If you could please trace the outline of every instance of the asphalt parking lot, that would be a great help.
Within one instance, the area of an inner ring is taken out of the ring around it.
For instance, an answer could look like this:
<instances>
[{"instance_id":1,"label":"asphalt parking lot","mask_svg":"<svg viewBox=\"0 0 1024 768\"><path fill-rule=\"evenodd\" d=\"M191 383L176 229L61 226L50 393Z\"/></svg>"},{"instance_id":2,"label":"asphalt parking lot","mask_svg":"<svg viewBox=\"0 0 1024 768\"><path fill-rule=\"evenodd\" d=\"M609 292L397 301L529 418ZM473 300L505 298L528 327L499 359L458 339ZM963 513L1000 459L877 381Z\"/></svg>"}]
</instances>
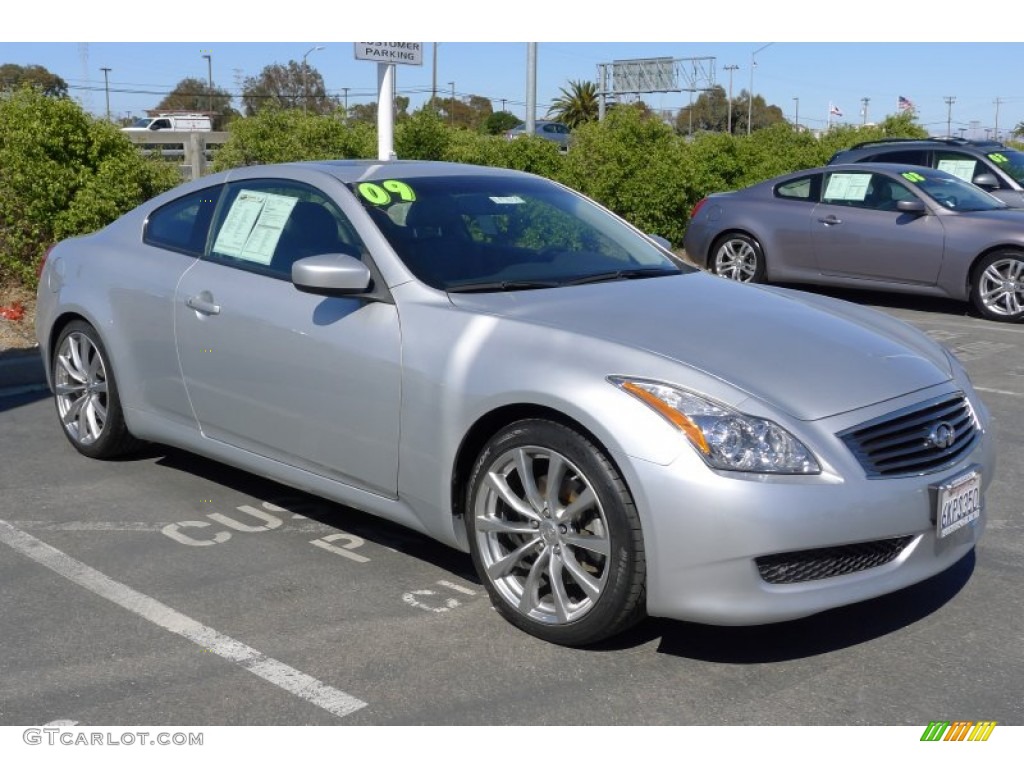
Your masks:
<instances>
[{"instance_id":1,"label":"asphalt parking lot","mask_svg":"<svg viewBox=\"0 0 1024 768\"><path fill-rule=\"evenodd\" d=\"M184 453L156 447L129 461L95 462L78 455L61 435L48 394L19 384L0 400L0 725L40 725L60 720L86 725L516 724L521 725L926 725L933 720L994 720L1007 725L1024 725L1024 657L1020 650L1024 601L1024 536L1018 479L1024 471L1024 326L1007 326L971 317L959 303L880 295L829 292L880 308L915 325L956 352L992 411L1000 464L986 500L987 532L976 552L943 575L893 595L784 625L725 629L652 618L605 645L579 651L545 644L512 628L493 611L466 555L366 515Z\"/></svg>"}]
</instances>

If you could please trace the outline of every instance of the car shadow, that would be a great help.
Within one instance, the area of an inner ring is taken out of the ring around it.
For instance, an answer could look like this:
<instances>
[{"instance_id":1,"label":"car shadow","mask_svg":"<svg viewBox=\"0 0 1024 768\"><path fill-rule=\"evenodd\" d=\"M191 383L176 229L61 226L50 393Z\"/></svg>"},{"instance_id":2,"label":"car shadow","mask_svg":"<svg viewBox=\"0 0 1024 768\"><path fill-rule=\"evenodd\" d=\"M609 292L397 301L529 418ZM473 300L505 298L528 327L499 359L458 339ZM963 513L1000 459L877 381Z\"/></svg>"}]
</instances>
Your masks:
<instances>
[{"instance_id":1,"label":"car shadow","mask_svg":"<svg viewBox=\"0 0 1024 768\"><path fill-rule=\"evenodd\" d=\"M474 570L469 555L454 549L424 535L400 525L323 498L303 492L256 475L186 452L164 446L152 445L134 458L144 458L147 453L160 466L191 474L283 508L293 513L357 536L367 541L416 558L447 571L453 576L480 585L479 580Z\"/></svg>"},{"instance_id":2,"label":"car shadow","mask_svg":"<svg viewBox=\"0 0 1024 768\"><path fill-rule=\"evenodd\" d=\"M726 664L750 664L780 662L824 654L876 639L918 622L943 607L967 584L975 568L975 553L971 552L947 570L918 584L881 597L793 621L749 627L721 627L651 617L619 635L581 650L581 652L606 652L638 647L658 640L657 652L677 657ZM173 448L153 445L147 451L159 466L196 476L274 505L447 571L452 576L480 586L470 556L400 525L241 470Z\"/></svg>"},{"instance_id":3,"label":"car shadow","mask_svg":"<svg viewBox=\"0 0 1024 768\"><path fill-rule=\"evenodd\" d=\"M45 387L39 386L27 386L23 390L15 389L10 390L9 393L0 394L0 413L50 398L52 394Z\"/></svg>"},{"instance_id":4,"label":"car shadow","mask_svg":"<svg viewBox=\"0 0 1024 768\"><path fill-rule=\"evenodd\" d=\"M750 664L780 662L820 655L874 640L920 621L945 605L966 585L975 567L976 560L974 550L945 571L925 581L890 594L793 621L748 627L720 627L663 619L650 619L591 650L611 651L646 644L660 638L657 649L659 653L703 661L731 664Z\"/></svg>"}]
</instances>

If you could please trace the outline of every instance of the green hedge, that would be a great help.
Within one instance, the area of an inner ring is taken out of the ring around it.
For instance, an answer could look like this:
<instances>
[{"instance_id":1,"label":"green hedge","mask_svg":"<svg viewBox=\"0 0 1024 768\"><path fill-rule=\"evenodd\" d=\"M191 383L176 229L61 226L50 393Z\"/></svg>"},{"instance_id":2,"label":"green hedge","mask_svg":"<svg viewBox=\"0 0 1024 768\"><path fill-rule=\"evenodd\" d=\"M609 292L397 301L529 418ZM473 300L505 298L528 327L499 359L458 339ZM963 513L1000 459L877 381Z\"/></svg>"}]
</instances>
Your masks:
<instances>
[{"instance_id":1,"label":"green hedge","mask_svg":"<svg viewBox=\"0 0 1024 768\"><path fill-rule=\"evenodd\" d=\"M139 204L182 181L175 165L143 158L132 143L112 124L90 117L71 99L49 97L28 87L0 98L0 229L0 282L14 280L33 288L38 264L48 246L59 240L99 229Z\"/></svg>"},{"instance_id":2,"label":"green hedge","mask_svg":"<svg viewBox=\"0 0 1024 768\"><path fill-rule=\"evenodd\" d=\"M634 108L616 108L601 122L586 123L574 132L572 149L563 154L555 144L533 136L512 140L452 127L427 110L419 111L395 126L395 151L400 158L450 161L518 169L554 179L586 194L642 229L680 245L692 206L709 193L740 188L783 173L825 164L834 152L858 142L890 136L924 137L926 132L902 114L870 128L837 127L819 139L781 123L745 136L710 133L683 138L667 125ZM39 257L54 240L94 230L179 181L174 165L145 159L113 125L88 117L76 103L24 89L0 101L0 190L0 279L14 277L32 286ZM345 121L341 112L325 116L294 110L269 110L231 122L229 138L213 162L216 170L247 165L334 158L371 158L377 155L376 129L365 122Z\"/></svg>"}]
</instances>

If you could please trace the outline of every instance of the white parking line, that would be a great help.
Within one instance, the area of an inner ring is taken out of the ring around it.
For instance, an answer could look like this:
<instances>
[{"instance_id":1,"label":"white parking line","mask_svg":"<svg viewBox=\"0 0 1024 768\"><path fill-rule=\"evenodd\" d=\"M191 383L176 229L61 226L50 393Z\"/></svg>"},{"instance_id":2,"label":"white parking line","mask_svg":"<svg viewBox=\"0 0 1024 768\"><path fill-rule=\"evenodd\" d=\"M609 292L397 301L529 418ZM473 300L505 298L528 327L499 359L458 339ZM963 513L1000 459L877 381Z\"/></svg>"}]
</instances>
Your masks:
<instances>
[{"instance_id":1,"label":"white parking line","mask_svg":"<svg viewBox=\"0 0 1024 768\"><path fill-rule=\"evenodd\" d=\"M0 541L76 584L169 631L184 637L203 648L236 664L280 688L339 717L344 717L364 707L367 703L270 657L183 614L152 598L116 581L17 528L6 521L0 519Z\"/></svg>"}]
</instances>

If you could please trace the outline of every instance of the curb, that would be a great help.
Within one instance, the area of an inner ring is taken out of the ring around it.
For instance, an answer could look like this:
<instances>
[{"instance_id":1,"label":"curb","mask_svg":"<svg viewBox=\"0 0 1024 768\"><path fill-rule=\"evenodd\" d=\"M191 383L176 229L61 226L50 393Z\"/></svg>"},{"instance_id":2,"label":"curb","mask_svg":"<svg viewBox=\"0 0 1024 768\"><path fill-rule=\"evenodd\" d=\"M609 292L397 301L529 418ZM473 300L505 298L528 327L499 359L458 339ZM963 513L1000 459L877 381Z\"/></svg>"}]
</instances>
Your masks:
<instances>
[{"instance_id":1,"label":"curb","mask_svg":"<svg viewBox=\"0 0 1024 768\"><path fill-rule=\"evenodd\" d=\"M0 350L0 393L9 389L41 388L46 386L45 372L40 353L38 349L30 350Z\"/></svg>"}]
</instances>

